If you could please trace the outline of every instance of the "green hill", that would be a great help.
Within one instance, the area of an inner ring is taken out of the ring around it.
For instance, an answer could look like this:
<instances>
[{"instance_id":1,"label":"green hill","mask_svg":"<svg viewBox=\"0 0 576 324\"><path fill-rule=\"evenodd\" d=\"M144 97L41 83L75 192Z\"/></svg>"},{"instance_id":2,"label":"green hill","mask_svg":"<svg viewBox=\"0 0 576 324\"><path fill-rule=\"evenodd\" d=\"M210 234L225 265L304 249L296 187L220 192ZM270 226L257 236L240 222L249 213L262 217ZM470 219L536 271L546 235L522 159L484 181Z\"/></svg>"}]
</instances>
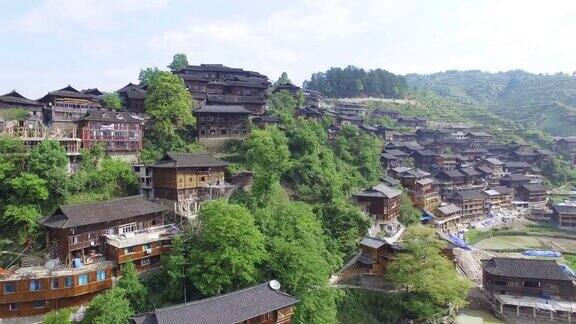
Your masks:
<instances>
[{"instance_id":1,"label":"green hill","mask_svg":"<svg viewBox=\"0 0 576 324\"><path fill-rule=\"evenodd\" d=\"M412 89L433 91L442 96L463 104L481 105L500 116L519 122L530 128L538 128L557 136L571 136L576 135L576 76L559 73L552 75L533 74L519 70L505 72L491 73L479 71L450 71L425 75L411 74L406 76L408 84Z\"/></svg>"}]
</instances>

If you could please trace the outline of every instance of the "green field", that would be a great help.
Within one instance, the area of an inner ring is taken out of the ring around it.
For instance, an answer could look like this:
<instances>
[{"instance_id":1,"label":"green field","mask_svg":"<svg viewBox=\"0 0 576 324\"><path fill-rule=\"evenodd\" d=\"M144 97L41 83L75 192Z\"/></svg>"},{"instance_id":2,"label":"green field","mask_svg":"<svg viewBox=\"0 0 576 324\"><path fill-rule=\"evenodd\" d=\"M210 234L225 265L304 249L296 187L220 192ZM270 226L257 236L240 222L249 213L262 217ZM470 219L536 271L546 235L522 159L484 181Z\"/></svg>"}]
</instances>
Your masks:
<instances>
[{"instance_id":1,"label":"green field","mask_svg":"<svg viewBox=\"0 0 576 324\"><path fill-rule=\"evenodd\" d=\"M572 240L560 238L541 237L529 236L509 235L511 236L495 236L482 240L473 246L477 248L496 251L502 251L520 249L527 249L552 250L571 253L576 253L576 240Z\"/></svg>"}]
</instances>

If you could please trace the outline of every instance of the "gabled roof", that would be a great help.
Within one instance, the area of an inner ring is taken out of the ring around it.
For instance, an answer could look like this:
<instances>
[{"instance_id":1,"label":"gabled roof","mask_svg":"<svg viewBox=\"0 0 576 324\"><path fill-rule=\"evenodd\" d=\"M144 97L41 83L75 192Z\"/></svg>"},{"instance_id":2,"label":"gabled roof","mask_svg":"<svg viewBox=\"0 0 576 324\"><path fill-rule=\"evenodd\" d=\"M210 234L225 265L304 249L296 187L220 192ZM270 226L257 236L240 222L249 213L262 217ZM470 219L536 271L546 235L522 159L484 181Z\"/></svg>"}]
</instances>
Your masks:
<instances>
[{"instance_id":1,"label":"gabled roof","mask_svg":"<svg viewBox=\"0 0 576 324\"><path fill-rule=\"evenodd\" d=\"M546 188L543 186L539 184L525 184L520 187L527 191L532 192L542 192L542 191L546 192Z\"/></svg>"},{"instance_id":2,"label":"gabled roof","mask_svg":"<svg viewBox=\"0 0 576 324\"><path fill-rule=\"evenodd\" d=\"M485 160L485 161L491 164L496 165L504 165L505 163L498 159L493 157L491 157L486 159Z\"/></svg>"},{"instance_id":3,"label":"gabled roof","mask_svg":"<svg viewBox=\"0 0 576 324\"><path fill-rule=\"evenodd\" d=\"M576 215L576 204L568 205L570 204L555 204L551 207L558 213L563 213Z\"/></svg>"},{"instance_id":4,"label":"gabled roof","mask_svg":"<svg viewBox=\"0 0 576 324\"><path fill-rule=\"evenodd\" d=\"M84 89L80 92L87 94L95 95L96 96L100 96L104 94L104 93L99 90L100 89L94 88L90 88L88 89Z\"/></svg>"},{"instance_id":5,"label":"gabled roof","mask_svg":"<svg viewBox=\"0 0 576 324\"><path fill-rule=\"evenodd\" d=\"M43 106L44 104L40 102L26 98L14 90L9 93L0 96L0 101L3 102L10 104L18 105L31 106Z\"/></svg>"},{"instance_id":6,"label":"gabled roof","mask_svg":"<svg viewBox=\"0 0 576 324\"><path fill-rule=\"evenodd\" d=\"M500 180L509 181L529 181L530 179L530 178L523 174L510 174L501 178Z\"/></svg>"},{"instance_id":7,"label":"gabled roof","mask_svg":"<svg viewBox=\"0 0 576 324\"><path fill-rule=\"evenodd\" d=\"M277 289L272 288L271 282L267 282L262 284L229 293L178 305L161 308L146 314L136 315L133 319L136 324L166 324L189 323L216 324L226 324L241 323L255 317L280 309L294 305L300 301L298 299Z\"/></svg>"},{"instance_id":8,"label":"gabled roof","mask_svg":"<svg viewBox=\"0 0 576 324\"><path fill-rule=\"evenodd\" d=\"M448 215L454 213L461 211L459 210L461 209L457 206L453 204L451 204L447 205L438 207L438 210L444 214Z\"/></svg>"},{"instance_id":9,"label":"gabled roof","mask_svg":"<svg viewBox=\"0 0 576 324\"><path fill-rule=\"evenodd\" d=\"M416 149L418 150L414 150L413 154L416 154L422 156L435 156L438 154L430 150L426 149Z\"/></svg>"},{"instance_id":10,"label":"gabled roof","mask_svg":"<svg viewBox=\"0 0 576 324\"><path fill-rule=\"evenodd\" d=\"M514 194L514 190L513 188L509 188L504 186L497 186L490 188L495 191L499 194Z\"/></svg>"},{"instance_id":11,"label":"gabled roof","mask_svg":"<svg viewBox=\"0 0 576 324\"><path fill-rule=\"evenodd\" d=\"M530 168L531 166L529 163L525 162L519 162L509 161L511 162L506 162L505 165L508 168Z\"/></svg>"},{"instance_id":12,"label":"gabled roof","mask_svg":"<svg viewBox=\"0 0 576 324\"><path fill-rule=\"evenodd\" d=\"M52 228L69 228L94 224L107 223L129 218L167 211L168 208L160 204L149 201L142 196L139 195L98 202L70 205L61 205L52 215L41 222L44 226Z\"/></svg>"},{"instance_id":13,"label":"gabled roof","mask_svg":"<svg viewBox=\"0 0 576 324\"><path fill-rule=\"evenodd\" d=\"M456 178L465 177L465 174L464 174L458 170L444 170L439 173L439 174L441 178L443 174L447 178Z\"/></svg>"},{"instance_id":14,"label":"gabled roof","mask_svg":"<svg viewBox=\"0 0 576 324\"><path fill-rule=\"evenodd\" d=\"M481 174L473 168L471 167L467 168L461 168L460 171L466 175L469 176L476 176Z\"/></svg>"},{"instance_id":15,"label":"gabled roof","mask_svg":"<svg viewBox=\"0 0 576 324\"><path fill-rule=\"evenodd\" d=\"M393 188L390 187L382 183L379 184L369 189L365 189L355 194L355 196L366 197L380 197L393 198L399 196L402 192Z\"/></svg>"},{"instance_id":16,"label":"gabled roof","mask_svg":"<svg viewBox=\"0 0 576 324\"><path fill-rule=\"evenodd\" d=\"M49 92L47 95L40 99L41 100L45 98L50 96L55 97L74 98L83 99L94 99L95 97L94 95L86 93L81 92L77 90L70 85L67 86L61 89Z\"/></svg>"},{"instance_id":17,"label":"gabled roof","mask_svg":"<svg viewBox=\"0 0 576 324\"><path fill-rule=\"evenodd\" d=\"M544 279L566 281L572 281L576 279L563 270L561 266L554 260L530 259L495 257L491 258L493 259L483 261L483 269L493 275L503 276L517 278Z\"/></svg>"},{"instance_id":18,"label":"gabled roof","mask_svg":"<svg viewBox=\"0 0 576 324\"><path fill-rule=\"evenodd\" d=\"M369 236L365 237L361 240L360 245L362 245L367 246L372 248L377 249L387 244L387 242L378 238L374 237L367 237Z\"/></svg>"},{"instance_id":19,"label":"gabled roof","mask_svg":"<svg viewBox=\"0 0 576 324\"><path fill-rule=\"evenodd\" d=\"M482 199L484 198L483 194L479 191L475 190L468 190L464 191L458 192L453 195L458 196L460 196L464 201L469 200L478 199Z\"/></svg>"},{"instance_id":20,"label":"gabled roof","mask_svg":"<svg viewBox=\"0 0 576 324\"><path fill-rule=\"evenodd\" d=\"M180 153L168 152L163 158L156 163L153 167L158 168L175 168L198 167L223 167L228 165L229 163L216 158L212 155L208 153Z\"/></svg>"},{"instance_id":21,"label":"gabled roof","mask_svg":"<svg viewBox=\"0 0 576 324\"><path fill-rule=\"evenodd\" d=\"M400 182L400 181L389 176L384 176L380 178L381 181L387 185L393 187L401 183Z\"/></svg>"}]
</instances>

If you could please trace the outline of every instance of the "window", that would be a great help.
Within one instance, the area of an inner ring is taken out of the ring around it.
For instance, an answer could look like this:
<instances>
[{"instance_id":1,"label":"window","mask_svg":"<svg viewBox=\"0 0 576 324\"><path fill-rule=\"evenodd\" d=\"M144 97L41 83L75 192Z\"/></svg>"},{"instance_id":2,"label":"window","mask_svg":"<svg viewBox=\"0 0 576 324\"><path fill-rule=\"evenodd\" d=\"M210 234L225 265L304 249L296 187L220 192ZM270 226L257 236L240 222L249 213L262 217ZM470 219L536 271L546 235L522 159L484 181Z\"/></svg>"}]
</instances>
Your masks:
<instances>
[{"instance_id":1,"label":"window","mask_svg":"<svg viewBox=\"0 0 576 324\"><path fill-rule=\"evenodd\" d=\"M268 321L273 319L273 312L269 312L267 313L262 315L261 319L264 321Z\"/></svg>"},{"instance_id":2,"label":"window","mask_svg":"<svg viewBox=\"0 0 576 324\"><path fill-rule=\"evenodd\" d=\"M143 250L153 249L152 248L152 244L150 243L145 244L143 246Z\"/></svg>"},{"instance_id":3,"label":"window","mask_svg":"<svg viewBox=\"0 0 576 324\"><path fill-rule=\"evenodd\" d=\"M88 238L90 239L94 239L96 238L96 234L95 232L91 232L88 234Z\"/></svg>"},{"instance_id":4,"label":"window","mask_svg":"<svg viewBox=\"0 0 576 324\"><path fill-rule=\"evenodd\" d=\"M11 311L18 310L20 308L20 304L18 303L10 303L9 306L9 310Z\"/></svg>"},{"instance_id":5,"label":"window","mask_svg":"<svg viewBox=\"0 0 576 324\"><path fill-rule=\"evenodd\" d=\"M75 244L79 243L80 239L80 236L73 236L69 238L70 242L70 244Z\"/></svg>"},{"instance_id":6,"label":"window","mask_svg":"<svg viewBox=\"0 0 576 324\"><path fill-rule=\"evenodd\" d=\"M84 285L88 283L89 281L88 274L80 274L78 277L78 284L80 285Z\"/></svg>"},{"instance_id":7,"label":"window","mask_svg":"<svg viewBox=\"0 0 576 324\"><path fill-rule=\"evenodd\" d=\"M55 278L51 280L51 289L58 289L59 287L59 278Z\"/></svg>"},{"instance_id":8,"label":"window","mask_svg":"<svg viewBox=\"0 0 576 324\"><path fill-rule=\"evenodd\" d=\"M106 274L105 270L98 270L97 273L97 281L104 281L106 278Z\"/></svg>"},{"instance_id":9,"label":"window","mask_svg":"<svg viewBox=\"0 0 576 324\"><path fill-rule=\"evenodd\" d=\"M140 172L140 166L134 166L134 172Z\"/></svg>"},{"instance_id":10,"label":"window","mask_svg":"<svg viewBox=\"0 0 576 324\"><path fill-rule=\"evenodd\" d=\"M125 248L125 254L134 253L135 249L134 250L134 246L130 246L130 247Z\"/></svg>"},{"instance_id":11,"label":"window","mask_svg":"<svg viewBox=\"0 0 576 324\"><path fill-rule=\"evenodd\" d=\"M35 308L41 308L45 307L46 303L46 300L36 300L32 301L32 306Z\"/></svg>"},{"instance_id":12,"label":"window","mask_svg":"<svg viewBox=\"0 0 576 324\"><path fill-rule=\"evenodd\" d=\"M30 280L29 290L32 291L37 291L41 290L41 285L40 280L35 279L31 279L33 280Z\"/></svg>"},{"instance_id":13,"label":"window","mask_svg":"<svg viewBox=\"0 0 576 324\"><path fill-rule=\"evenodd\" d=\"M11 283L5 283L4 286L4 293L6 294L10 293L14 293L15 291L15 283L13 282L9 282Z\"/></svg>"},{"instance_id":14,"label":"window","mask_svg":"<svg viewBox=\"0 0 576 324\"><path fill-rule=\"evenodd\" d=\"M149 258L145 258L140 260L140 265L143 266L148 265L150 264L150 260Z\"/></svg>"},{"instance_id":15,"label":"window","mask_svg":"<svg viewBox=\"0 0 576 324\"><path fill-rule=\"evenodd\" d=\"M132 232L136 230L136 223L131 223L133 224L122 225L124 226L119 227L119 233L122 234Z\"/></svg>"},{"instance_id":16,"label":"window","mask_svg":"<svg viewBox=\"0 0 576 324\"><path fill-rule=\"evenodd\" d=\"M73 277L71 276L67 276L66 278L65 276L64 282L64 286L67 288L69 288L73 286Z\"/></svg>"}]
</instances>

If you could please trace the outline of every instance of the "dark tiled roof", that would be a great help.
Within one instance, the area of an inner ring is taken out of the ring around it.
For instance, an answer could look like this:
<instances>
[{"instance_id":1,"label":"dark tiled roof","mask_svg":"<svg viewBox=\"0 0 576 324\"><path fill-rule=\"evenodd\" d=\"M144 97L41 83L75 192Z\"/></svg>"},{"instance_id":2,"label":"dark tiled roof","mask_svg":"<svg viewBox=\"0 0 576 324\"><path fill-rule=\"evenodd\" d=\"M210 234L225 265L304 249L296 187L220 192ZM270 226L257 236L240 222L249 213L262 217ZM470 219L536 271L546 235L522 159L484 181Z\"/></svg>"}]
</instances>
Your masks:
<instances>
[{"instance_id":1,"label":"dark tiled roof","mask_svg":"<svg viewBox=\"0 0 576 324\"><path fill-rule=\"evenodd\" d=\"M221 167L229 165L228 163L216 158L208 153L178 153L168 152L161 160L156 163L153 167L160 168L170 168L193 167Z\"/></svg>"},{"instance_id":2,"label":"dark tiled roof","mask_svg":"<svg viewBox=\"0 0 576 324\"><path fill-rule=\"evenodd\" d=\"M556 212L561 213L572 214L576 215L576 205L569 205L555 204L554 206L553 204L553 208Z\"/></svg>"},{"instance_id":3,"label":"dark tiled roof","mask_svg":"<svg viewBox=\"0 0 576 324\"><path fill-rule=\"evenodd\" d=\"M253 96L231 95L230 95L207 94L206 98L207 102L218 103L226 103L251 104L249 103L256 104L265 104L265 99L261 96Z\"/></svg>"},{"instance_id":4,"label":"dark tiled roof","mask_svg":"<svg viewBox=\"0 0 576 324\"><path fill-rule=\"evenodd\" d=\"M94 95L81 92L69 85L69 86L66 87L59 90L56 90L48 93L44 98L48 96L61 97L70 98L87 99L91 100L95 97Z\"/></svg>"},{"instance_id":5,"label":"dark tiled roof","mask_svg":"<svg viewBox=\"0 0 576 324\"><path fill-rule=\"evenodd\" d=\"M243 106L239 105L203 105L193 112L198 113L226 113L247 114L251 114L251 111L245 109Z\"/></svg>"},{"instance_id":6,"label":"dark tiled roof","mask_svg":"<svg viewBox=\"0 0 576 324\"><path fill-rule=\"evenodd\" d=\"M451 204L447 205L438 207L438 210L444 214L448 215L449 214L455 213L460 211L460 208L453 204Z\"/></svg>"},{"instance_id":7,"label":"dark tiled roof","mask_svg":"<svg viewBox=\"0 0 576 324\"><path fill-rule=\"evenodd\" d=\"M531 179L523 174L510 174L501 178L501 180L508 181L528 181Z\"/></svg>"},{"instance_id":8,"label":"dark tiled roof","mask_svg":"<svg viewBox=\"0 0 576 324\"><path fill-rule=\"evenodd\" d=\"M423 156L435 156L438 154L430 150L425 149L421 149L419 150L415 150L414 153L415 154Z\"/></svg>"},{"instance_id":9,"label":"dark tiled roof","mask_svg":"<svg viewBox=\"0 0 576 324\"><path fill-rule=\"evenodd\" d=\"M400 182L400 181L389 176L384 176L379 179L387 185L393 187L399 184Z\"/></svg>"},{"instance_id":10,"label":"dark tiled roof","mask_svg":"<svg viewBox=\"0 0 576 324\"><path fill-rule=\"evenodd\" d=\"M81 90L82 93L89 94L97 96L100 96L104 94L104 93L99 90L100 89L94 88L88 88L90 89L85 89Z\"/></svg>"},{"instance_id":11,"label":"dark tiled roof","mask_svg":"<svg viewBox=\"0 0 576 324\"><path fill-rule=\"evenodd\" d=\"M365 237L361 240L360 245L366 246L377 249L381 247L386 244L387 244L385 241L378 238L372 237Z\"/></svg>"},{"instance_id":12,"label":"dark tiled roof","mask_svg":"<svg viewBox=\"0 0 576 324\"><path fill-rule=\"evenodd\" d=\"M366 197L380 197L393 198L399 196L401 193L401 191L397 190L386 185L382 183L381 183L369 189L366 189L359 192L355 194L355 196Z\"/></svg>"},{"instance_id":13,"label":"dark tiled roof","mask_svg":"<svg viewBox=\"0 0 576 324\"><path fill-rule=\"evenodd\" d=\"M529 163L525 162L516 162L510 161L512 162L506 162L505 165L508 168L530 168L531 166Z\"/></svg>"},{"instance_id":14,"label":"dark tiled roof","mask_svg":"<svg viewBox=\"0 0 576 324\"><path fill-rule=\"evenodd\" d=\"M440 172L440 177L453 178L458 178L466 176L461 172L458 170L445 170Z\"/></svg>"},{"instance_id":15,"label":"dark tiled roof","mask_svg":"<svg viewBox=\"0 0 576 324\"><path fill-rule=\"evenodd\" d=\"M539 184L525 184L520 187L527 191L532 192L546 192L546 188L543 186Z\"/></svg>"},{"instance_id":16,"label":"dark tiled roof","mask_svg":"<svg viewBox=\"0 0 576 324\"><path fill-rule=\"evenodd\" d=\"M467 168L461 168L460 171L465 174L469 176L476 176L481 174L473 168L471 167Z\"/></svg>"},{"instance_id":17,"label":"dark tiled roof","mask_svg":"<svg viewBox=\"0 0 576 324\"><path fill-rule=\"evenodd\" d=\"M457 195L461 197L463 201L477 199L482 199L484 198L483 194L479 191L475 190L465 190L467 191L463 191L455 193L454 195Z\"/></svg>"},{"instance_id":18,"label":"dark tiled roof","mask_svg":"<svg viewBox=\"0 0 576 324\"><path fill-rule=\"evenodd\" d=\"M576 279L563 271L559 264L554 260L528 259L513 258L493 257L492 259L483 261L483 269L489 273L494 275L518 278L545 279L567 281L572 281Z\"/></svg>"},{"instance_id":19,"label":"dark tiled roof","mask_svg":"<svg viewBox=\"0 0 576 324\"><path fill-rule=\"evenodd\" d=\"M514 189L513 188L509 188L504 186L497 186L495 187L489 188L499 193L500 194L512 194L514 193Z\"/></svg>"},{"instance_id":20,"label":"dark tiled roof","mask_svg":"<svg viewBox=\"0 0 576 324\"><path fill-rule=\"evenodd\" d=\"M0 96L0 101L3 102L10 104L18 105L33 106L43 106L44 104L40 102L26 98L14 90L9 93Z\"/></svg>"},{"instance_id":21,"label":"dark tiled roof","mask_svg":"<svg viewBox=\"0 0 576 324\"><path fill-rule=\"evenodd\" d=\"M111 222L128 218L166 211L168 208L160 204L149 201L142 196L131 196L117 199L99 202L71 205L63 205L51 216L42 221L43 225L53 228L68 228L87 225Z\"/></svg>"},{"instance_id":22,"label":"dark tiled roof","mask_svg":"<svg viewBox=\"0 0 576 324\"><path fill-rule=\"evenodd\" d=\"M272 311L295 305L299 300L292 296L270 287L270 281L260 285L209 298L178 305L157 309L152 313L137 315L134 319L136 323L157 324L197 323L200 324L229 324L240 323L250 319Z\"/></svg>"},{"instance_id":23,"label":"dark tiled roof","mask_svg":"<svg viewBox=\"0 0 576 324\"><path fill-rule=\"evenodd\" d=\"M142 120L134 118L126 112L104 111L99 109L95 109L97 110L92 110L88 111L84 117L79 120L82 121L95 121L104 122L125 123L142 123Z\"/></svg>"}]
</instances>

